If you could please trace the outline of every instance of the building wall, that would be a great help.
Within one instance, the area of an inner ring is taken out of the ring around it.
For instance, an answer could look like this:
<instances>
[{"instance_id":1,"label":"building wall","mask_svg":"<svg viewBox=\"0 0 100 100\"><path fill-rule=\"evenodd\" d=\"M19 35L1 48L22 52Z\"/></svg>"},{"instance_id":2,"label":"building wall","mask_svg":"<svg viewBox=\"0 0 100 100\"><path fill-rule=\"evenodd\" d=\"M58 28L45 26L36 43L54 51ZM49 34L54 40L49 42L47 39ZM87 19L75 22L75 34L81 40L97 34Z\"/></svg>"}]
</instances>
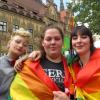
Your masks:
<instances>
[{"instance_id":1,"label":"building wall","mask_svg":"<svg viewBox=\"0 0 100 100\"><path fill-rule=\"evenodd\" d=\"M11 36L12 32L16 29L14 28L18 28L22 27L26 29L26 30L30 30L32 35L31 43L30 43L29 47L30 51L34 49L38 49L38 42L37 42L39 38L39 36L41 32L41 31L45 25L49 24L53 23L51 24L56 24L62 28L63 31L64 27L63 29L63 24L60 20L60 17L58 12L54 4L48 4L47 6L43 4L38 3L36 0L7 0L7 2L3 2L3 0L1 0L0 3L0 28L1 30L2 24L2 23L6 23L7 27L6 26L7 30L5 28L5 31L0 30L0 54L1 53L7 52L7 48L6 46L10 36Z\"/></svg>"},{"instance_id":2,"label":"building wall","mask_svg":"<svg viewBox=\"0 0 100 100\"><path fill-rule=\"evenodd\" d=\"M39 20L33 19L30 18L22 15L20 15L16 13L15 13L5 10L0 9L0 22L6 22L7 24L7 30L4 32L0 32L0 41L1 45L0 50L1 48L0 52L6 52L7 50L6 45L12 33L13 29L13 25L17 25L19 28L22 27L26 29L26 30L30 29L34 32L32 32L32 37L31 44L30 45L32 49L37 49L37 42L36 42L38 37L41 30L44 25L44 22ZM34 44L36 45L31 45Z\"/></svg>"}]
</instances>

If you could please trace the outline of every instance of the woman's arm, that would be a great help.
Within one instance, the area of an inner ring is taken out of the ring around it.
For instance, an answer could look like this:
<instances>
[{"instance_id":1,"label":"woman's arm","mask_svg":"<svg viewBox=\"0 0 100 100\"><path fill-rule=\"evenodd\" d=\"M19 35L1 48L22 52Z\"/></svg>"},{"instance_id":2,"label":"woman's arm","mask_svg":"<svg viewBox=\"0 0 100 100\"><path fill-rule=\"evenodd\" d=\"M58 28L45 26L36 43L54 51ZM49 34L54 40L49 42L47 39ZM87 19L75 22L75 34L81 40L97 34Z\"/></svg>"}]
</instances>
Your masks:
<instances>
[{"instance_id":1,"label":"woman's arm","mask_svg":"<svg viewBox=\"0 0 100 100\"><path fill-rule=\"evenodd\" d=\"M39 51L33 51L33 52L28 55L28 54L23 56L17 60L14 66L14 68L16 72L20 72L21 71L23 67L22 66L23 62L28 58L33 61L35 61L41 58L41 52Z\"/></svg>"}]
</instances>

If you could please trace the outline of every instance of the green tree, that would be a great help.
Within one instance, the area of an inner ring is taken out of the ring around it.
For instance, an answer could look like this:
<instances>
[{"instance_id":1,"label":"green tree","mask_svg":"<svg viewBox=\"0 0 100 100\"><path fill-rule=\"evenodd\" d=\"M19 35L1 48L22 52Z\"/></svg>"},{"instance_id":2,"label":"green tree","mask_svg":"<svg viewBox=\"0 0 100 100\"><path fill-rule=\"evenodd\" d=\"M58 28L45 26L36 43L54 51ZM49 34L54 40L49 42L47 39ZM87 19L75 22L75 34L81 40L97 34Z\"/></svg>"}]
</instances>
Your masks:
<instances>
[{"instance_id":1,"label":"green tree","mask_svg":"<svg viewBox=\"0 0 100 100\"><path fill-rule=\"evenodd\" d=\"M67 8L71 10L73 13L75 17L75 22L77 25L77 22L81 22L82 24L87 23L88 23L89 27L92 31L93 33L100 34L100 0L74 0L70 3L67 3Z\"/></svg>"}]
</instances>

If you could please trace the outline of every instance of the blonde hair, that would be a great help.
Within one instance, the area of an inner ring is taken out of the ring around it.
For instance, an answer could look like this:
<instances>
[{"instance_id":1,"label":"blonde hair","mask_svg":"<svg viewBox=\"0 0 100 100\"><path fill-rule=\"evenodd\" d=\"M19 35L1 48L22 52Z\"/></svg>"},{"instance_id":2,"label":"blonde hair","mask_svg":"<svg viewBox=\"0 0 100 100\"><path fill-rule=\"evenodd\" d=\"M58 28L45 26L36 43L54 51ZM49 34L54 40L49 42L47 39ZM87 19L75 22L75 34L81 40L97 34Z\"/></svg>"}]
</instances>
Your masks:
<instances>
[{"instance_id":1,"label":"blonde hair","mask_svg":"<svg viewBox=\"0 0 100 100\"><path fill-rule=\"evenodd\" d=\"M17 30L12 33L11 38L11 39L15 36L17 35L23 37L24 37L28 40L26 41L29 41L31 37L31 33L23 28L21 28Z\"/></svg>"}]
</instances>

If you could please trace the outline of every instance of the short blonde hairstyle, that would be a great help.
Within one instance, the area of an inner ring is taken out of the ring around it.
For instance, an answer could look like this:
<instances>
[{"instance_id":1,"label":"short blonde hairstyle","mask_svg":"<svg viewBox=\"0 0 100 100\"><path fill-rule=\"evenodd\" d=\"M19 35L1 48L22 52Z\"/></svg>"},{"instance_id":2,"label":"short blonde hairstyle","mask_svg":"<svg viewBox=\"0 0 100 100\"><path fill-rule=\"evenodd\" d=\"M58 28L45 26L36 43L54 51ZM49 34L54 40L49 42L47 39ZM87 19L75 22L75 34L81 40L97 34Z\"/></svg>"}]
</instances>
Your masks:
<instances>
[{"instance_id":1,"label":"short blonde hairstyle","mask_svg":"<svg viewBox=\"0 0 100 100\"><path fill-rule=\"evenodd\" d=\"M28 41L29 41L31 37L31 33L23 28L21 28L17 30L12 33L11 38L12 40L13 37L18 35L19 36L23 37Z\"/></svg>"}]
</instances>

